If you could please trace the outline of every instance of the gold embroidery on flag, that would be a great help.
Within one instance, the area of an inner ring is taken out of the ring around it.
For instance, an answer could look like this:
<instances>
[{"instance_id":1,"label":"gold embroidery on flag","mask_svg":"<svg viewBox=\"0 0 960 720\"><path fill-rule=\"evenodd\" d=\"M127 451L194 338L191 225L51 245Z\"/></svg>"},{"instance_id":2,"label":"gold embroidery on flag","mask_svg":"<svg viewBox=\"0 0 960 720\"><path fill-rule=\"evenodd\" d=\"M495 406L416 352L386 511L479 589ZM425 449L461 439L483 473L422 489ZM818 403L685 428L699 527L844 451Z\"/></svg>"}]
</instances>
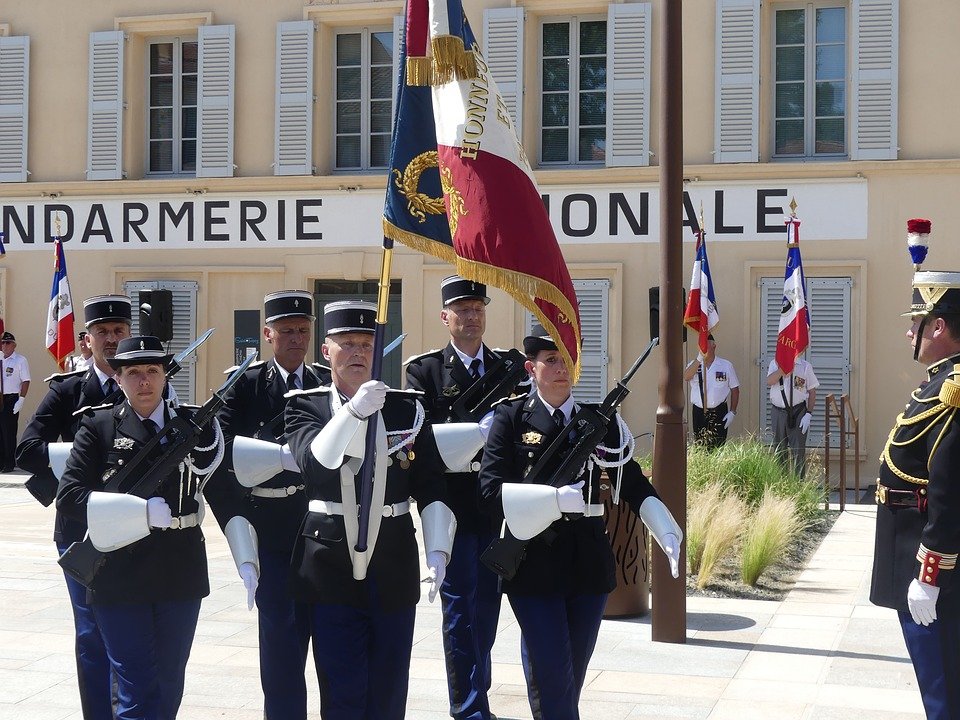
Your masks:
<instances>
[{"instance_id":1,"label":"gold embroidery on flag","mask_svg":"<svg viewBox=\"0 0 960 720\"><path fill-rule=\"evenodd\" d=\"M426 221L426 214L438 215L445 212L443 198L434 198L418 190L419 181L422 173L431 168L438 167L438 153L434 151L427 151L413 158L402 174L396 169L392 170L395 174L394 183L408 202L407 210L422 223Z\"/></svg>"}]
</instances>

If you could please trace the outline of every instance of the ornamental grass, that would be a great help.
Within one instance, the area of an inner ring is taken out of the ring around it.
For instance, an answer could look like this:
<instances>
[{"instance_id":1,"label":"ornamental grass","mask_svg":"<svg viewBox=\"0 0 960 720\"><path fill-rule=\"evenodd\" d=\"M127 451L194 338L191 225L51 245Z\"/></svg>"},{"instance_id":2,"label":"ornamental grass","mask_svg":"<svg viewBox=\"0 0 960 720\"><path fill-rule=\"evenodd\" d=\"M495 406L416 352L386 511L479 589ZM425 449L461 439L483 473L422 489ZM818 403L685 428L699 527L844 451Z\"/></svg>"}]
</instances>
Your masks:
<instances>
[{"instance_id":1,"label":"ornamental grass","mask_svg":"<svg viewBox=\"0 0 960 720\"><path fill-rule=\"evenodd\" d=\"M721 494L720 499L705 530L702 557L697 578L697 587L702 589L710 583L719 567L719 562L734 546L743 528L747 507L744 501L733 492L726 491Z\"/></svg>"},{"instance_id":2,"label":"ornamental grass","mask_svg":"<svg viewBox=\"0 0 960 720\"><path fill-rule=\"evenodd\" d=\"M792 498L778 497L772 489L767 489L744 533L741 548L741 578L746 585L755 586L762 573L781 558L785 550L796 536L804 529L804 523L797 514L797 509Z\"/></svg>"}]
</instances>

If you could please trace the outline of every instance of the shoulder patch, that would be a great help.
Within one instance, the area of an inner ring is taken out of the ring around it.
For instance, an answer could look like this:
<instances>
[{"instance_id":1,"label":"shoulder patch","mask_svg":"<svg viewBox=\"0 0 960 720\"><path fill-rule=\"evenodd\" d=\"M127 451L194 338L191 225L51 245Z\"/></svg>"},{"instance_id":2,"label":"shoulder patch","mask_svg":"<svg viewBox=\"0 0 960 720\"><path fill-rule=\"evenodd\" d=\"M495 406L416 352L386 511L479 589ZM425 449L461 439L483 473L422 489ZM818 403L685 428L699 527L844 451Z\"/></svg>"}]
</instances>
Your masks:
<instances>
[{"instance_id":1,"label":"shoulder patch","mask_svg":"<svg viewBox=\"0 0 960 720\"><path fill-rule=\"evenodd\" d=\"M86 373L88 369L83 369L62 373L56 373L44 379L43 381L48 383L54 381L60 381L70 377L82 375Z\"/></svg>"},{"instance_id":2,"label":"shoulder patch","mask_svg":"<svg viewBox=\"0 0 960 720\"><path fill-rule=\"evenodd\" d=\"M960 408L960 379L955 376L951 376L942 383L939 394L939 400L946 405L955 408Z\"/></svg>"},{"instance_id":3,"label":"shoulder patch","mask_svg":"<svg viewBox=\"0 0 960 720\"><path fill-rule=\"evenodd\" d=\"M73 413L74 417L87 414L91 415L95 412L107 409L113 409L117 407L116 405L109 403L93 406L85 406L78 409Z\"/></svg>"},{"instance_id":4,"label":"shoulder patch","mask_svg":"<svg viewBox=\"0 0 960 720\"><path fill-rule=\"evenodd\" d=\"M514 403L514 402L526 400L530 396L526 395L514 395L512 396L507 396L498 400L494 401L491 405L491 410L496 407L503 404Z\"/></svg>"},{"instance_id":5,"label":"shoulder patch","mask_svg":"<svg viewBox=\"0 0 960 720\"><path fill-rule=\"evenodd\" d=\"M326 385L310 389L301 389L291 390L285 393L283 397L289 399L297 396L319 394L325 394L331 392L331 386Z\"/></svg>"},{"instance_id":6,"label":"shoulder patch","mask_svg":"<svg viewBox=\"0 0 960 720\"><path fill-rule=\"evenodd\" d=\"M248 368L249 369L258 368L263 365L268 361L266 360L259 360L252 363ZM229 367L223 371L223 375L228 375L235 371L239 366L235 364Z\"/></svg>"},{"instance_id":7,"label":"shoulder patch","mask_svg":"<svg viewBox=\"0 0 960 720\"><path fill-rule=\"evenodd\" d=\"M431 356L435 355L442 358L443 349L437 348L428 351L422 354L414 355L403 361L402 365L407 365L415 361Z\"/></svg>"}]
</instances>

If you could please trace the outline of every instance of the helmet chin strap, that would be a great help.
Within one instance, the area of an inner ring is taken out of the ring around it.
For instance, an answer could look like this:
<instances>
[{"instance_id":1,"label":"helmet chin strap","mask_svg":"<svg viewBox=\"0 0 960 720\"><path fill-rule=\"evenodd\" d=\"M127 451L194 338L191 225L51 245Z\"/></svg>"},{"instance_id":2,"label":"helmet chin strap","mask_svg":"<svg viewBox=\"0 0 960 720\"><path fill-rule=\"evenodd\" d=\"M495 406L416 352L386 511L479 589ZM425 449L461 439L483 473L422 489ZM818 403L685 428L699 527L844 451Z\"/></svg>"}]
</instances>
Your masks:
<instances>
[{"instance_id":1,"label":"helmet chin strap","mask_svg":"<svg viewBox=\"0 0 960 720\"><path fill-rule=\"evenodd\" d=\"M925 314L922 318L918 327L914 342L914 350L913 357L915 361L919 362L919 352L925 326L929 318L929 314Z\"/></svg>"}]
</instances>

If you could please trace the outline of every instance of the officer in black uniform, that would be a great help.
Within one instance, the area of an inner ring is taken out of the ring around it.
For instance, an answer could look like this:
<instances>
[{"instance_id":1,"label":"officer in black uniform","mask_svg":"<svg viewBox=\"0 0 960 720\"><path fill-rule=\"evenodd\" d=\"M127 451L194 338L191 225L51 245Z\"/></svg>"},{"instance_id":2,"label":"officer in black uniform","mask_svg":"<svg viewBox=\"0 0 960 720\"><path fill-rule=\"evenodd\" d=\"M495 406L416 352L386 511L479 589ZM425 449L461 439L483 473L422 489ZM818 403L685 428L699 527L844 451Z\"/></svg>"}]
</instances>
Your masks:
<instances>
[{"instance_id":1,"label":"officer in black uniform","mask_svg":"<svg viewBox=\"0 0 960 720\"><path fill-rule=\"evenodd\" d=\"M310 634L307 605L292 600L287 584L290 556L300 524L308 509L302 476L285 442L284 426L285 394L291 390L316 388L329 380L329 373L318 374L318 368L304 364L314 320L312 294L298 289L269 293L264 299L264 337L273 350L274 359L254 364L227 393L219 417L227 445L226 459L217 472L226 476L215 487L242 495L243 515L250 520L258 538L259 576L256 597L258 612L261 680L265 701L265 717L269 720L305 720L307 713L305 666ZM245 462L238 446L235 456L234 438L238 436L269 442L282 458L275 473L250 474L252 463ZM225 526L229 518L223 519L228 539L236 532L248 532L238 517L232 526Z\"/></svg>"},{"instance_id":2,"label":"officer in black uniform","mask_svg":"<svg viewBox=\"0 0 960 720\"><path fill-rule=\"evenodd\" d=\"M93 355L91 368L47 377L49 389L22 435L17 451L17 465L34 475L27 483L28 488L45 506L52 503L57 491L57 479L52 471L48 444L73 441L82 417L75 412L81 408L99 405L118 389L109 360L114 357L119 342L130 335L131 300L123 295L102 295L86 299L83 304L85 325ZM77 667L82 709L85 720L103 720L113 717L110 669L105 648L92 611L86 600L86 589L70 576L65 575L75 622ZM84 516L71 517L57 510L53 538L61 555L71 543L83 540L87 529Z\"/></svg>"},{"instance_id":3,"label":"officer in black uniform","mask_svg":"<svg viewBox=\"0 0 960 720\"><path fill-rule=\"evenodd\" d=\"M495 640L500 607L500 595L497 576L481 564L480 555L489 545L499 528L494 528L490 517L479 511L478 471L480 466L478 453L465 471L446 474L448 498L459 523L452 556L440 592L443 611L443 635L451 716L459 720L487 720L491 717L487 695L491 682L491 650ZM454 402L500 360L500 354L482 343L486 322L486 306L489 302L485 285L453 275L441 281L442 310L439 317L450 332L450 341L444 349L431 351L406 361L407 387L423 392L427 417L435 425L462 421L451 412ZM516 388L506 388L501 396L508 396ZM480 423L484 434L493 415L486 423Z\"/></svg>"},{"instance_id":4,"label":"officer in black uniform","mask_svg":"<svg viewBox=\"0 0 960 720\"><path fill-rule=\"evenodd\" d=\"M110 364L126 398L120 405L104 405L85 412L56 495L58 509L75 521L87 523L93 546L106 554L106 560L86 598L91 605L117 681L117 718L175 719L183 693L186 666L203 598L209 593L205 547L200 525L205 511L201 491L222 450L222 436L215 422L205 428L191 456L168 476L152 497L146 498L109 489L109 479L136 455L176 415L190 419L195 410L182 405L172 410L164 400L165 370L171 359L158 339L149 335L122 339Z\"/></svg>"},{"instance_id":5,"label":"officer in black uniform","mask_svg":"<svg viewBox=\"0 0 960 720\"><path fill-rule=\"evenodd\" d=\"M404 718L416 605L420 595L418 549L410 509L411 495L418 503L431 582L430 599L434 600L452 548L456 522L444 499L443 469L428 421L415 391L388 390L382 382L371 380L375 305L358 301L340 301L325 305L323 354L330 364L333 379L330 386L293 392L286 414L286 438L303 474L309 505L295 545L291 570L295 597L309 603L313 645L324 720L392 720ZM361 522L358 512L367 425L376 420L376 455L365 552L357 549Z\"/></svg>"},{"instance_id":6,"label":"officer in black uniform","mask_svg":"<svg viewBox=\"0 0 960 720\"><path fill-rule=\"evenodd\" d=\"M479 479L484 506L516 539L531 540L514 579L501 582L522 631L522 659L533 717L537 720L577 720L579 698L599 630L607 594L615 588L615 561L606 530L600 498L600 475L605 467L616 480L615 499L622 495L640 516L670 560L674 578L678 577L679 546L682 531L633 458L633 436L618 415L575 483L557 489L549 484L550 478L527 475L551 443L564 432L576 432L568 426L578 407L571 392L571 378L554 341L539 327L523 340L528 369L538 390L530 395L505 401L497 407L484 450Z\"/></svg>"},{"instance_id":7,"label":"officer in black uniform","mask_svg":"<svg viewBox=\"0 0 960 720\"><path fill-rule=\"evenodd\" d=\"M918 271L913 280L912 326L906 335L914 345L914 359L927 366L925 380L911 394L910 402L897 418L882 454L877 490L877 516L874 563L870 599L875 604L897 610L928 718L940 720L960 720L960 580L955 567L960 549L960 483L956 472L960 464L960 422L955 418L960 404L960 272Z\"/></svg>"}]
</instances>

